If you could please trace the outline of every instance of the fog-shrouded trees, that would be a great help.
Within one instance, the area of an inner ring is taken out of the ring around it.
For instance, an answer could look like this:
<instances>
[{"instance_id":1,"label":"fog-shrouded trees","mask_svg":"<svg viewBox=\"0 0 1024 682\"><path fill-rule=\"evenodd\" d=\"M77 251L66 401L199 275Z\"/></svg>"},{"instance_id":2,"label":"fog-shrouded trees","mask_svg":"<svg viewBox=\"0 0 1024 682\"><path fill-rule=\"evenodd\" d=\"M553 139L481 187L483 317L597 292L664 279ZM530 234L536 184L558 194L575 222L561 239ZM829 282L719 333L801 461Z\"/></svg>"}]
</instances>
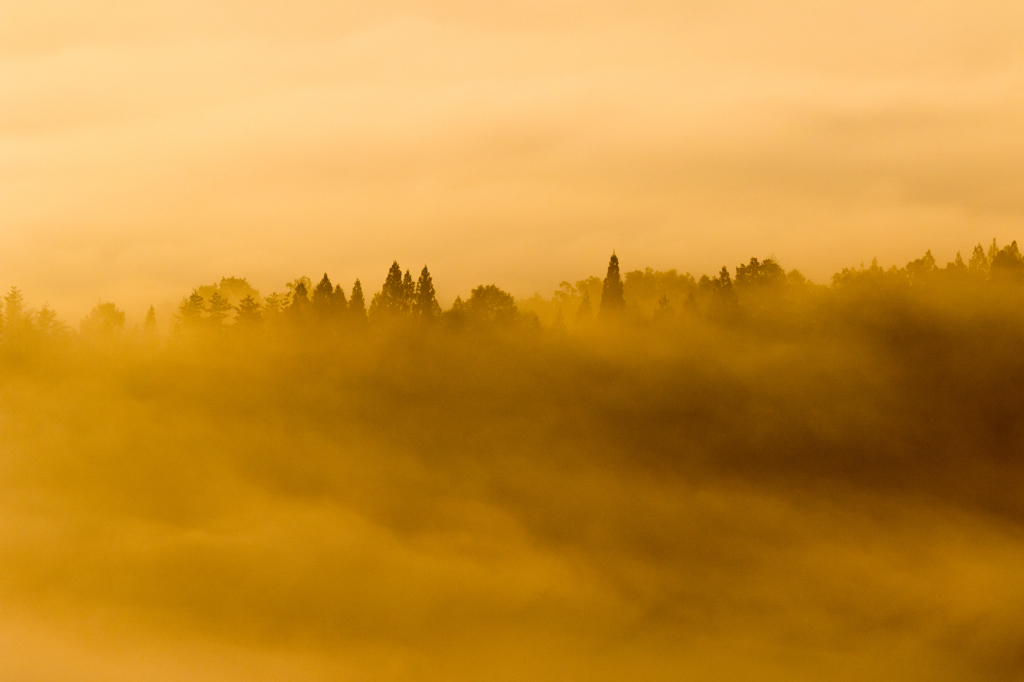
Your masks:
<instances>
[{"instance_id":1,"label":"fog-shrouded trees","mask_svg":"<svg viewBox=\"0 0 1024 682\"><path fill-rule=\"evenodd\" d=\"M353 285L348 306L348 318L353 326L357 328L363 327L367 322L367 311L365 302L365 298L360 280L356 279Z\"/></svg>"},{"instance_id":2,"label":"fog-shrouded trees","mask_svg":"<svg viewBox=\"0 0 1024 682\"><path fill-rule=\"evenodd\" d=\"M115 303L101 303L93 308L87 316L82 319L80 326L82 335L96 337L108 337L123 331L125 324L125 313L116 307Z\"/></svg>"},{"instance_id":3,"label":"fog-shrouded trees","mask_svg":"<svg viewBox=\"0 0 1024 682\"><path fill-rule=\"evenodd\" d=\"M625 308L624 288L620 274L618 257L613 253L610 259L606 276L603 282L600 306L600 315L605 318L622 313Z\"/></svg>"},{"instance_id":4,"label":"fog-shrouded trees","mask_svg":"<svg viewBox=\"0 0 1024 682\"><path fill-rule=\"evenodd\" d=\"M436 298L436 294L432 278L426 265L424 265L415 287L412 309L413 314L426 319L432 319L438 317L441 313L441 308Z\"/></svg>"}]
</instances>

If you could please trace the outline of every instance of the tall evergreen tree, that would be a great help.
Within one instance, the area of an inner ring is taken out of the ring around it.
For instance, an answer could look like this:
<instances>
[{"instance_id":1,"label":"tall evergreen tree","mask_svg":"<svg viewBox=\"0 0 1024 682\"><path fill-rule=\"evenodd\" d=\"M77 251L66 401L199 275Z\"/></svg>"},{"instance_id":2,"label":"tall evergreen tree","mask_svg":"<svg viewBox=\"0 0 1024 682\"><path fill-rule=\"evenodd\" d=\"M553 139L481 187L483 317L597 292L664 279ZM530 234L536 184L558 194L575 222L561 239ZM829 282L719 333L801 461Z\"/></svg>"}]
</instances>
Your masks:
<instances>
[{"instance_id":1,"label":"tall evergreen tree","mask_svg":"<svg viewBox=\"0 0 1024 682\"><path fill-rule=\"evenodd\" d=\"M411 312L415 301L416 285L408 268L404 274L402 284L402 299L401 312L407 314Z\"/></svg>"},{"instance_id":2,"label":"tall evergreen tree","mask_svg":"<svg viewBox=\"0 0 1024 682\"><path fill-rule=\"evenodd\" d=\"M367 314L364 295L360 280L356 279L353 285L348 307L348 315L353 324L358 327L366 324Z\"/></svg>"},{"instance_id":3,"label":"tall evergreen tree","mask_svg":"<svg viewBox=\"0 0 1024 682\"><path fill-rule=\"evenodd\" d=\"M384 317L397 315L408 311L408 302L407 287L403 280L403 274L396 260L390 268L381 291L374 295L370 308L371 315Z\"/></svg>"},{"instance_id":4,"label":"tall evergreen tree","mask_svg":"<svg viewBox=\"0 0 1024 682\"><path fill-rule=\"evenodd\" d=\"M441 309L439 304L436 299L436 293L432 282L432 278L426 265L425 265L422 270L416 284L414 302L413 301L412 312L416 315L426 318L434 318L440 315Z\"/></svg>"},{"instance_id":5,"label":"tall evergreen tree","mask_svg":"<svg viewBox=\"0 0 1024 682\"><path fill-rule=\"evenodd\" d=\"M346 298L345 292L342 286L338 284L335 289L333 296L333 301L332 305L334 309L334 314L336 318L341 319L345 318L348 312L348 302Z\"/></svg>"},{"instance_id":6,"label":"tall evergreen tree","mask_svg":"<svg viewBox=\"0 0 1024 682\"><path fill-rule=\"evenodd\" d=\"M313 290L311 307L315 315L320 319L326 319L333 316L336 311L334 305L334 288L326 272L323 277Z\"/></svg>"},{"instance_id":7,"label":"tall evergreen tree","mask_svg":"<svg viewBox=\"0 0 1024 682\"><path fill-rule=\"evenodd\" d=\"M618 257L613 253L610 259L606 276L603 283L600 307L600 315L605 316L618 313L624 310L625 306L622 281L620 275Z\"/></svg>"},{"instance_id":8,"label":"tall evergreen tree","mask_svg":"<svg viewBox=\"0 0 1024 682\"><path fill-rule=\"evenodd\" d=\"M308 296L308 292L305 282L299 281L296 285L292 295L292 299L287 311L294 321L303 321L306 319L310 303Z\"/></svg>"}]
</instances>

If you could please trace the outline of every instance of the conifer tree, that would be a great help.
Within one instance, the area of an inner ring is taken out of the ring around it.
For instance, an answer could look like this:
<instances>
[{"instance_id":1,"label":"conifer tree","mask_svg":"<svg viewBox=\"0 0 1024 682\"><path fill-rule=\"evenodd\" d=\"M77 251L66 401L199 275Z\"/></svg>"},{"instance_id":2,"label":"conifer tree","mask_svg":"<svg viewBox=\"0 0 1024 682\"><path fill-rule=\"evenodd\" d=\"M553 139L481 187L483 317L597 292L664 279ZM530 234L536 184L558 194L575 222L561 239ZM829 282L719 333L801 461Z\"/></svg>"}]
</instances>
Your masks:
<instances>
[{"instance_id":1,"label":"conifer tree","mask_svg":"<svg viewBox=\"0 0 1024 682\"><path fill-rule=\"evenodd\" d=\"M403 277L402 288L401 313L406 314L411 312L415 301L416 285L408 268Z\"/></svg>"},{"instance_id":2,"label":"conifer tree","mask_svg":"<svg viewBox=\"0 0 1024 682\"><path fill-rule=\"evenodd\" d=\"M386 317L408 312L408 301L406 285L403 281L403 274L396 260L390 268L384 284L381 291L374 295L370 308L371 315Z\"/></svg>"},{"instance_id":3,"label":"conifer tree","mask_svg":"<svg viewBox=\"0 0 1024 682\"><path fill-rule=\"evenodd\" d=\"M356 279L353 286L348 307L348 315L353 324L358 327L366 324L367 314L364 295L360 280Z\"/></svg>"},{"instance_id":4,"label":"conifer tree","mask_svg":"<svg viewBox=\"0 0 1024 682\"><path fill-rule=\"evenodd\" d=\"M216 329L221 328L230 311L233 309L229 302L218 292L215 291L210 298L208 308L209 314L208 319L210 326Z\"/></svg>"},{"instance_id":5,"label":"conifer tree","mask_svg":"<svg viewBox=\"0 0 1024 682\"><path fill-rule=\"evenodd\" d=\"M183 300L179 307L176 328L181 331L189 332L193 332L198 329L204 320L204 314L206 310L205 301L200 293L194 290L191 295Z\"/></svg>"},{"instance_id":6,"label":"conifer tree","mask_svg":"<svg viewBox=\"0 0 1024 682\"><path fill-rule=\"evenodd\" d=\"M333 316L335 312L334 301L334 288L326 272L323 277L313 290L312 301L311 306L316 316L320 319L326 319Z\"/></svg>"},{"instance_id":7,"label":"conifer tree","mask_svg":"<svg viewBox=\"0 0 1024 682\"><path fill-rule=\"evenodd\" d=\"M413 314L426 318L434 318L440 315L441 309L436 299L436 295L431 276L426 265L425 265L422 270L416 285L415 294L412 310Z\"/></svg>"},{"instance_id":8,"label":"conifer tree","mask_svg":"<svg viewBox=\"0 0 1024 682\"><path fill-rule=\"evenodd\" d=\"M600 315L605 316L619 313L624 310L625 306L623 291L623 284L620 275L618 257L613 253L611 257L603 284L600 305Z\"/></svg>"},{"instance_id":9,"label":"conifer tree","mask_svg":"<svg viewBox=\"0 0 1024 682\"><path fill-rule=\"evenodd\" d=\"M287 311L294 321L301 321L305 320L310 304L307 287L303 281L299 281L296 285L292 296L292 300Z\"/></svg>"},{"instance_id":10,"label":"conifer tree","mask_svg":"<svg viewBox=\"0 0 1024 682\"><path fill-rule=\"evenodd\" d=\"M262 321L263 317L260 304L254 299L252 295L247 295L237 306L236 324L240 327L252 327L257 325Z\"/></svg>"},{"instance_id":11,"label":"conifer tree","mask_svg":"<svg viewBox=\"0 0 1024 682\"><path fill-rule=\"evenodd\" d=\"M986 274L989 270L989 260L982 245L979 242L974 249L968 265L970 271L980 274Z\"/></svg>"},{"instance_id":12,"label":"conifer tree","mask_svg":"<svg viewBox=\"0 0 1024 682\"><path fill-rule=\"evenodd\" d=\"M348 311L348 302L346 298L345 292L342 286L338 284L335 289L332 301L332 306L334 310L334 315L337 319L341 319L345 318Z\"/></svg>"}]
</instances>

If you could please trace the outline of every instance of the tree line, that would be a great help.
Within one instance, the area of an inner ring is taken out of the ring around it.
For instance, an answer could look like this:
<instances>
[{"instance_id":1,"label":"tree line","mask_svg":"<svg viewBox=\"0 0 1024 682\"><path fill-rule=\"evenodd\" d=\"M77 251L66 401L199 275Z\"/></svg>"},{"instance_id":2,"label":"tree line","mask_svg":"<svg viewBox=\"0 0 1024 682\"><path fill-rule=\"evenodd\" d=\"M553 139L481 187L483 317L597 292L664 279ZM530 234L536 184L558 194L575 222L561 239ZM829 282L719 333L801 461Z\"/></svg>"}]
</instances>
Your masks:
<instances>
[{"instance_id":1,"label":"tree line","mask_svg":"<svg viewBox=\"0 0 1024 682\"><path fill-rule=\"evenodd\" d=\"M787 271L773 258L753 258L730 271L725 265L714 276L645 269L621 273L618 255L611 254L604 278L592 277L572 283L564 281L550 297L535 296L519 300L493 284L474 287L467 298L457 297L447 311L439 304L431 272L424 265L417 279L393 261L381 286L367 305L361 281L357 278L348 291L326 274L315 284L305 276L288 283L285 291L263 296L244 278L224 277L219 283L198 287L182 300L172 321L172 337L233 331L252 332L274 328L316 326L355 331L378 325L415 321L458 329L500 326L563 329L570 325L578 328L615 319L658 322L696 317L716 321L735 321L784 312L801 302L820 302L857 292L920 292L936 287L967 289L983 285L989 288L1024 283L1024 259L1015 241L1001 249L994 239L987 249L978 243L966 262L958 252L955 259L941 267L930 251L905 266L883 269L873 260L870 266L846 268L832 276L830 286L815 285L796 270ZM77 338L108 337L125 333L125 313L112 303L97 304L75 329L60 321L50 306L28 309L21 291L13 286L0 302L0 341L9 346L43 340L71 341ZM151 305L141 327L132 331L150 339L158 335L156 309Z\"/></svg>"}]
</instances>

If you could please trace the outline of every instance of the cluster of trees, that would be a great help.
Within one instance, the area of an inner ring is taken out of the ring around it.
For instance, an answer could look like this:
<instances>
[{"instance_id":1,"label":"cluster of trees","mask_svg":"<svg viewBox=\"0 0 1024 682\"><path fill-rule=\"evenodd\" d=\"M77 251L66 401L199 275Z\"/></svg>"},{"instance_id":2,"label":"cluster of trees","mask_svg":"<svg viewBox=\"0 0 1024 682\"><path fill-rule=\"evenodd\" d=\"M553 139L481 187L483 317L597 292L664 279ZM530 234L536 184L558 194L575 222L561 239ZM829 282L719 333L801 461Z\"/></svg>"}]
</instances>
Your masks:
<instances>
[{"instance_id":1,"label":"cluster of trees","mask_svg":"<svg viewBox=\"0 0 1024 682\"><path fill-rule=\"evenodd\" d=\"M493 284L474 288L467 299L458 297L447 311L439 304L430 270L425 265L416 280L396 262L392 263L381 288L367 305L360 279L356 279L348 293L325 274L315 286L306 276L287 283L287 291L263 296L243 278L222 278L218 284L199 287L182 300L174 319L173 330L179 336L227 329L248 330L274 326L317 325L353 329L403 320L444 323L453 328L520 325L564 327L569 319L579 328L598 318L669 319L687 315L721 320L786 309L796 300L819 300L827 294L853 290L922 290L934 284L965 286L969 283L1024 282L1024 259L1015 241L1001 249L994 239L987 250L978 244L966 262L960 255L942 267L930 252L902 267L881 268L874 260L869 267L846 268L833 276L830 288L813 284L796 270L786 271L772 258L753 258L731 271L724 265L716 275L697 278L674 271L635 270L622 275L618 258L613 252L604 278L592 277L574 283L563 282L549 299L539 295L519 301ZM77 336L47 305L35 311L27 308L21 292L14 287L0 301L0 339L8 345L43 339L69 341ZM125 332L125 314L111 302L97 305L80 323L78 338L107 337ZM151 306L138 333L150 338L157 336L156 310Z\"/></svg>"}]
</instances>

